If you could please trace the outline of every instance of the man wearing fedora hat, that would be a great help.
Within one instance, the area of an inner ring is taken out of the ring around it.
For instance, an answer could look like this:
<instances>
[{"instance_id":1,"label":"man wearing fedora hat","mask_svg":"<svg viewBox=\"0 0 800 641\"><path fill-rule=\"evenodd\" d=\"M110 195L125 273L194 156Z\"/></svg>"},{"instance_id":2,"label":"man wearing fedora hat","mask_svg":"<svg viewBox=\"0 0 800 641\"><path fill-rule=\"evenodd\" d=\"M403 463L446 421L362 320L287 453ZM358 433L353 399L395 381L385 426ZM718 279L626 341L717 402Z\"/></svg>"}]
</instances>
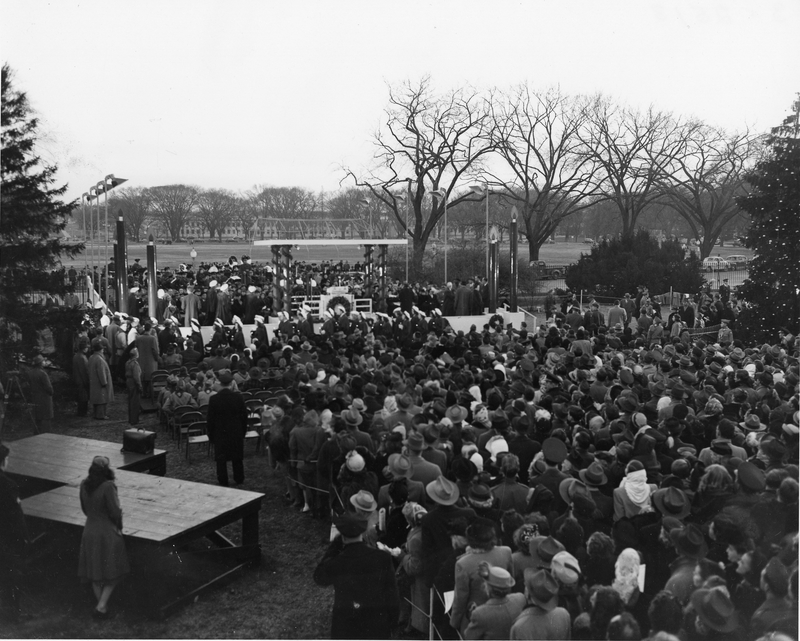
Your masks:
<instances>
[{"instance_id":1,"label":"man wearing fedora hat","mask_svg":"<svg viewBox=\"0 0 800 641\"><path fill-rule=\"evenodd\" d=\"M390 479L390 483L380 487L377 499L378 508L387 508L391 505L390 488L393 483L404 483L407 487L408 501L414 502L427 507L430 502L423 483L412 479L413 469L411 461L405 454L393 453L388 458L387 465L383 474Z\"/></svg>"},{"instance_id":2,"label":"man wearing fedora hat","mask_svg":"<svg viewBox=\"0 0 800 641\"><path fill-rule=\"evenodd\" d=\"M524 571L525 595L528 605L523 611L512 626L509 637L513 640L546 639L569 639L571 634L571 619L568 611L557 605L559 588L558 584L549 571L542 569L536 570L529 568Z\"/></svg>"},{"instance_id":3,"label":"man wearing fedora hat","mask_svg":"<svg viewBox=\"0 0 800 641\"><path fill-rule=\"evenodd\" d=\"M526 605L526 599L524 595L519 593L511 593L515 583L513 576L505 569L487 564L479 570L479 574L483 577L485 589L489 598L484 604L476 607L470 615L470 621L464 635L464 639L505 639L509 637L511 627Z\"/></svg>"},{"instance_id":4,"label":"man wearing fedora hat","mask_svg":"<svg viewBox=\"0 0 800 641\"><path fill-rule=\"evenodd\" d=\"M426 586L432 585L443 560L448 554L452 547L449 531L450 524L459 519L464 519L469 523L477 517L473 508L456 506L460 496L459 490L455 483L440 475L436 480L426 484L426 492L433 506L423 518L420 524L422 531L422 548L423 568Z\"/></svg>"},{"instance_id":5,"label":"man wearing fedora hat","mask_svg":"<svg viewBox=\"0 0 800 641\"><path fill-rule=\"evenodd\" d=\"M410 478L421 483L426 486L437 479L443 473L439 466L424 459L421 454L426 448L424 437L418 431L412 431L405 442L405 452L409 459L413 470Z\"/></svg>"},{"instance_id":6,"label":"man wearing fedora hat","mask_svg":"<svg viewBox=\"0 0 800 641\"><path fill-rule=\"evenodd\" d=\"M670 566L672 573L664 588L674 594L683 605L687 604L694 589L694 568L698 560L705 558L708 552L708 547L703 533L697 525L689 524L682 528L673 529L670 533L670 539L678 554L678 558Z\"/></svg>"},{"instance_id":7,"label":"man wearing fedora hat","mask_svg":"<svg viewBox=\"0 0 800 641\"><path fill-rule=\"evenodd\" d=\"M489 597L484 588L484 582L481 568L484 563L504 569L509 575L513 574L512 552L509 547L496 545L496 532L494 522L485 518L477 518L471 522L467 529L468 553L457 559L455 573L455 591L450 620L450 625L464 635L469 624L470 612L474 606L479 606L486 602ZM513 588L513 578L510 578Z\"/></svg>"},{"instance_id":8,"label":"man wearing fedora hat","mask_svg":"<svg viewBox=\"0 0 800 641\"><path fill-rule=\"evenodd\" d=\"M586 485L589 495L602 515L604 523L611 524L614 510L612 497L604 493L602 488L607 487L608 480L603 463L598 460L594 460L588 467L581 470L578 473L580 479Z\"/></svg>"},{"instance_id":9,"label":"man wearing fedora hat","mask_svg":"<svg viewBox=\"0 0 800 641\"><path fill-rule=\"evenodd\" d=\"M334 585L334 599L330 639L391 639L391 630L399 615L399 598L392 556L365 543L363 538L367 528L367 521L352 513L347 513L334 522L341 536L334 539L314 572L314 581L321 586Z\"/></svg>"},{"instance_id":10,"label":"man wearing fedora hat","mask_svg":"<svg viewBox=\"0 0 800 641\"><path fill-rule=\"evenodd\" d=\"M691 602L696 616L690 627L694 627L692 638L715 638L736 641L744 640L746 636L740 622L739 617L726 589L719 587L708 589L700 589L691 594Z\"/></svg>"}]
</instances>

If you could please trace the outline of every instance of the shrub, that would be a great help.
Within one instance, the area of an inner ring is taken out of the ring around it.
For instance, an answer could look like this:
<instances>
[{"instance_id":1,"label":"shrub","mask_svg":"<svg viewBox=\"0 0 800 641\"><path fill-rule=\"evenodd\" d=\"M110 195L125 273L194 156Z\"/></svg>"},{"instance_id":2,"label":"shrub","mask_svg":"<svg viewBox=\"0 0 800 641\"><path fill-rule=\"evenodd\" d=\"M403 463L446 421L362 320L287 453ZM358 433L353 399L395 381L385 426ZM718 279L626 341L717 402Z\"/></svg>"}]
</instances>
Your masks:
<instances>
[{"instance_id":1,"label":"shrub","mask_svg":"<svg viewBox=\"0 0 800 641\"><path fill-rule=\"evenodd\" d=\"M704 283L699 259L693 255L688 258L678 241L665 241L660 244L644 230L639 230L634 236L605 241L593 247L590 254L582 256L578 263L567 268L566 285L574 291L584 290L600 296L617 297L633 291L640 285L646 286L654 294L667 293L672 287L675 291L691 293L699 291Z\"/></svg>"}]
</instances>

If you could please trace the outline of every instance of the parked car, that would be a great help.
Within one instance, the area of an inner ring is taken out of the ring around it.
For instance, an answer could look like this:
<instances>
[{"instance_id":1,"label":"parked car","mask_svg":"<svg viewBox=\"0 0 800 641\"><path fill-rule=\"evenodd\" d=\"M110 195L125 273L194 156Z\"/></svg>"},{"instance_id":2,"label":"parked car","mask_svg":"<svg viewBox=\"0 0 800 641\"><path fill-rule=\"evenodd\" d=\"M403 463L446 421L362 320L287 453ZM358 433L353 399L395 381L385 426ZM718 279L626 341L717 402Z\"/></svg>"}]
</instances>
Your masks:
<instances>
[{"instance_id":1,"label":"parked car","mask_svg":"<svg viewBox=\"0 0 800 641\"><path fill-rule=\"evenodd\" d=\"M747 267L751 259L744 255L730 255L724 258L734 269Z\"/></svg>"},{"instance_id":2,"label":"parked car","mask_svg":"<svg viewBox=\"0 0 800 641\"><path fill-rule=\"evenodd\" d=\"M586 244L592 244L592 245L596 242L591 238L584 238L583 243Z\"/></svg>"},{"instance_id":3,"label":"parked car","mask_svg":"<svg viewBox=\"0 0 800 641\"><path fill-rule=\"evenodd\" d=\"M731 264L724 258L717 256L711 256L713 257L708 257L703 260L703 269L706 271L719 271L728 270L731 268Z\"/></svg>"},{"instance_id":4,"label":"parked car","mask_svg":"<svg viewBox=\"0 0 800 641\"><path fill-rule=\"evenodd\" d=\"M549 266L543 261L530 261L529 266L537 269L539 278L544 279L559 279L564 276L566 269L563 267L553 266Z\"/></svg>"}]
</instances>

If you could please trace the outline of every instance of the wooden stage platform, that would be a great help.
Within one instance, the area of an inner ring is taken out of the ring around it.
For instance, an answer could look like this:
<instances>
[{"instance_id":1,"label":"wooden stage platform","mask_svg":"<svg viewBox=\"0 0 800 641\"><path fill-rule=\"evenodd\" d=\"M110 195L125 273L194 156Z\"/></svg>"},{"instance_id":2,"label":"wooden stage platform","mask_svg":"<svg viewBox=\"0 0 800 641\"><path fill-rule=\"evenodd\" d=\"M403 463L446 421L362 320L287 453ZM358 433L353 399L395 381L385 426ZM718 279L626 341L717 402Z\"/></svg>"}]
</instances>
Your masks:
<instances>
[{"instance_id":1,"label":"wooden stage platform","mask_svg":"<svg viewBox=\"0 0 800 641\"><path fill-rule=\"evenodd\" d=\"M223 572L185 594L173 595L154 610L163 616L232 573L261 560L258 515L263 494L130 471L130 466L137 470L158 469L158 456L145 457L120 453L118 444L45 434L14 442L7 471L17 477L51 482L57 486L25 498L22 502L23 511L32 524L56 536L65 529L75 538L82 531L86 518L80 506L79 487L94 456L111 454L111 448L117 451L110 458L115 469L118 492L123 514L123 532L129 552L146 561L148 572L170 565L166 557L185 552L186 548L205 538L214 545L214 549L191 552L223 565ZM241 541L238 545L220 533L220 528L241 521ZM57 440L65 440L62 447L54 447L51 440L57 436ZM140 458L126 461L131 456Z\"/></svg>"},{"instance_id":2,"label":"wooden stage platform","mask_svg":"<svg viewBox=\"0 0 800 641\"><path fill-rule=\"evenodd\" d=\"M147 473L162 476L166 474L166 450L155 449L152 454L138 454L127 452L122 452L119 444L96 440L49 433L45 433L14 441L6 472L17 476L51 482L65 485L78 486L87 473L93 458L98 455L107 457L113 469Z\"/></svg>"}]
</instances>

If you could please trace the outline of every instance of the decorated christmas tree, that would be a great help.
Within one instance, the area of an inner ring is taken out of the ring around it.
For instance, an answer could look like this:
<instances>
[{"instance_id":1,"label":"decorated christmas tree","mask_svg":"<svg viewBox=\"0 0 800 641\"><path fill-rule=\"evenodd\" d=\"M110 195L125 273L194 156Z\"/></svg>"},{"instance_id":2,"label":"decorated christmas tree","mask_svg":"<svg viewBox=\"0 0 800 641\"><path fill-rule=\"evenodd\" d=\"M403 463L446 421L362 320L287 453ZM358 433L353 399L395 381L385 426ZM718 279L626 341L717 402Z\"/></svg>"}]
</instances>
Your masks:
<instances>
[{"instance_id":1,"label":"decorated christmas tree","mask_svg":"<svg viewBox=\"0 0 800 641\"><path fill-rule=\"evenodd\" d=\"M37 152L38 130L39 123L25 93L14 88L12 71L8 65L2 65L2 138L0 203L0 372L12 366L15 353L28 351L36 339L36 331L48 325L63 328L64 321L45 307L36 303L34 294L60 294L65 290L64 276L61 270L60 255L73 256L80 252L81 245L67 242L62 234L68 216L76 203L62 200L67 186L55 187L57 167L43 161Z\"/></svg>"},{"instance_id":2,"label":"decorated christmas tree","mask_svg":"<svg viewBox=\"0 0 800 641\"><path fill-rule=\"evenodd\" d=\"M749 279L738 290L744 306L739 325L743 337L760 342L777 340L779 328L786 328L796 336L800 330L800 141L798 135L800 124L800 98L793 106L794 112L789 116L765 138L766 155L746 177L752 193L738 199L739 206L750 214L751 224L745 245L754 250L754 258L750 265Z\"/></svg>"}]
</instances>

